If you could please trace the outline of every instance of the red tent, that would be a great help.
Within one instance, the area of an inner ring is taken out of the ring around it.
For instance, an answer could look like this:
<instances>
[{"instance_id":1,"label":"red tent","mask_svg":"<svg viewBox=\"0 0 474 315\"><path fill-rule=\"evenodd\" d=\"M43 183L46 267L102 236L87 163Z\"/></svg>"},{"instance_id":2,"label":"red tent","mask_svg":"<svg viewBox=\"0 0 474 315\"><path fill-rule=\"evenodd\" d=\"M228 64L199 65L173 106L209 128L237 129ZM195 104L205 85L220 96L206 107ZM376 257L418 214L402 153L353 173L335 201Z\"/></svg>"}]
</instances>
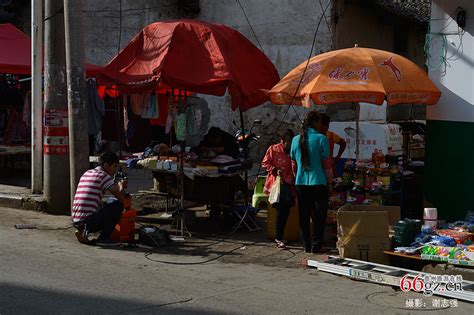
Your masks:
<instances>
[{"instance_id":1,"label":"red tent","mask_svg":"<svg viewBox=\"0 0 474 315\"><path fill-rule=\"evenodd\" d=\"M29 74L31 71L31 41L29 37L14 26L8 23L9 24L0 24L0 73L25 74Z\"/></svg>"},{"instance_id":2,"label":"red tent","mask_svg":"<svg viewBox=\"0 0 474 315\"><path fill-rule=\"evenodd\" d=\"M196 93L216 95L224 95L227 88L232 98L232 109L239 108L243 111L261 104L269 99L260 89L272 88L279 80L279 75L271 61L245 37L237 31L224 25L192 20L182 20L166 21L150 24L137 34L123 50L107 65L99 78L101 82L111 87L117 82L119 93L133 93L171 87L190 91Z\"/></svg>"},{"instance_id":3,"label":"red tent","mask_svg":"<svg viewBox=\"0 0 474 315\"><path fill-rule=\"evenodd\" d=\"M28 75L31 73L31 38L9 23L5 24L0 24L0 73ZM86 71L88 76L97 76L103 68L99 66L91 64L86 64Z\"/></svg>"}]
</instances>

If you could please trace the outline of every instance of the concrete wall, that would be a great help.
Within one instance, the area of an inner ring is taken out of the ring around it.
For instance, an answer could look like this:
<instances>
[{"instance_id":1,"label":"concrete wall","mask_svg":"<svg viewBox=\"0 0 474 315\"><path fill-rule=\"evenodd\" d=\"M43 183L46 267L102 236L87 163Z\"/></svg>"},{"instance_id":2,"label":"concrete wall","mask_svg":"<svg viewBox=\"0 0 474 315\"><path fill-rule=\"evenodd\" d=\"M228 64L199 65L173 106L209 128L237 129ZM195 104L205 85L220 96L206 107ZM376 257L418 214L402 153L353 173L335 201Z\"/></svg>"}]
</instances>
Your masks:
<instances>
[{"instance_id":1,"label":"concrete wall","mask_svg":"<svg viewBox=\"0 0 474 315\"><path fill-rule=\"evenodd\" d=\"M293 68L308 58L316 25L322 13L319 1L307 0L239 0L245 10L265 53L277 67L280 76L284 76ZM117 53L119 33L119 21L118 0L85 0L86 50L86 58L89 63L105 64ZM125 46L128 42L140 29L149 24L160 20L173 19L182 17L175 0L164 1L122 0L123 8L121 47ZM195 18L207 21L225 24L236 29L257 45L255 38L236 0L200 0L201 11ZM264 125L257 130L264 138L256 144L254 152L259 156L263 152L288 108L287 106L278 107L270 103L245 112L245 122L247 126L255 119L263 119ZM233 133L240 125L239 113L230 111L230 100L228 96L221 97L203 96L209 105L211 112L209 127L216 126ZM315 54L330 50L332 44L330 31L331 15L331 6L326 13L329 24L323 22L320 27L315 47ZM286 123L282 128L288 126L295 128L299 124L295 113L292 109L285 118ZM302 120L305 110L297 108L298 115ZM333 0L322 0L323 5ZM151 8L145 11L139 9Z\"/></svg>"},{"instance_id":2,"label":"concrete wall","mask_svg":"<svg viewBox=\"0 0 474 315\"><path fill-rule=\"evenodd\" d=\"M395 44L395 34L402 29L406 32L406 52L402 54L423 68L426 60L425 59L423 48L426 30L424 25L414 21L395 16L364 1L350 0L337 0L335 7L335 45L337 49L353 47L356 43L361 47L375 48L399 53ZM426 108L422 106L411 106L402 105L378 108L374 108L376 105L362 105L360 120L379 120L383 116L383 120L401 120L410 118L412 114L414 119L425 119L426 115ZM347 105L336 105L328 108L328 112L334 120L341 120L339 121L352 120L355 118L355 113L351 107Z\"/></svg>"},{"instance_id":3,"label":"concrete wall","mask_svg":"<svg viewBox=\"0 0 474 315\"><path fill-rule=\"evenodd\" d=\"M446 46L448 59L446 63L441 64L439 68L430 70L430 76L441 90L442 94L440 102L435 106L428 110L428 120L436 120L470 122L474 122L474 38L474 2L467 0L449 0L441 1L433 1L432 12L431 33L441 32L446 34L447 45ZM455 20L450 15L455 11L457 7L463 7L467 12L467 24L463 34L458 34L458 27ZM430 48L432 54L431 63L434 66L439 63L440 53L442 49L442 37L434 35L433 39L433 43Z\"/></svg>"},{"instance_id":4,"label":"concrete wall","mask_svg":"<svg viewBox=\"0 0 474 315\"><path fill-rule=\"evenodd\" d=\"M452 220L464 219L467 211L474 209L474 196L472 192L474 173L472 162L474 155L474 39L474 2L470 0L434 0L432 5L431 24L431 33L446 33L447 51L447 63L441 63L439 68L432 68L429 73L431 78L442 92L441 98L437 105L428 108L426 155L427 153L425 182L427 199L437 207L441 218ZM430 61L433 67L439 63L442 41L442 36L436 35L430 48L431 54ZM459 6L467 11L466 27L463 33L459 30L453 13Z\"/></svg>"}]
</instances>

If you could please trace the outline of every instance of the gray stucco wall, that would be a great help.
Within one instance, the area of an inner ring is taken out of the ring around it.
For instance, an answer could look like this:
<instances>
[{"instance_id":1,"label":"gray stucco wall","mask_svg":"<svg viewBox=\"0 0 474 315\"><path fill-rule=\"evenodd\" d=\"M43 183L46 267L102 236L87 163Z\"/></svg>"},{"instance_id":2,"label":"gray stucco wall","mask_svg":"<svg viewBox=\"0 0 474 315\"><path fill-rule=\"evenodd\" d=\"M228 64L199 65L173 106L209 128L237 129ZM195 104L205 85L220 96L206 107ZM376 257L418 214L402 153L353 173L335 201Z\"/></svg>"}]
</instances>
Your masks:
<instances>
[{"instance_id":1,"label":"gray stucco wall","mask_svg":"<svg viewBox=\"0 0 474 315\"><path fill-rule=\"evenodd\" d=\"M239 0L245 10L265 53L276 66L281 77L308 58L316 25L322 13L319 1L309 0ZM88 62L104 65L117 53L119 34L119 0L85 0L85 8L86 58ZM179 9L175 0L150 1L142 0L122 0L123 11L121 45L122 49L140 29L149 24L161 20L181 18L183 14ZM200 13L193 18L225 24L236 29L257 45L256 41L241 9L236 0L200 0ZM264 125L256 131L262 135L263 139L254 145L253 157L260 156L280 123L288 107L266 104L245 113L245 122L247 126L255 119L261 119ZM239 112L231 112L230 97L203 96L208 103L211 115L208 127L216 126L233 133L240 125ZM319 30L313 55L331 49L331 32L324 20ZM293 128L299 124L295 112L291 109L285 118L286 123L281 128L289 126ZM326 12L327 20L331 23L331 7ZM298 115L302 118L306 110L297 108ZM325 6L331 0L321 0Z\"/></svg>"}]
</instances>

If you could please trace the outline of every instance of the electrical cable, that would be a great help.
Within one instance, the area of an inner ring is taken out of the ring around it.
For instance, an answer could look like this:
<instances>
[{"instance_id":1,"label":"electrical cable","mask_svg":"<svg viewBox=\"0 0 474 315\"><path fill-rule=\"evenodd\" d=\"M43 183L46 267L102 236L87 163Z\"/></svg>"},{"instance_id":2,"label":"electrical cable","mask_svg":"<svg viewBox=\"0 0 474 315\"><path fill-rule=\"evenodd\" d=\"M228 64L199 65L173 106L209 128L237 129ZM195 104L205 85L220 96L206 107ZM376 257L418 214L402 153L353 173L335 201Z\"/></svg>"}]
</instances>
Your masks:
<instances>
[{"instance_id":1,"label":"electrical cable","mask_svg":"<svg viewBox=\"0 0 474 315\"><path fill-rule=\"evenodd\" d=\"M178 262L168 261L153 259L150 256L154 254L157 248L163 247L150 235L145 233L156 246L156 248L153 248L149 251L145 253L145 258L151 261L164 264L175 265L199 265L208 263L214 261L232 253L236 251L244 246L252 246L261 242L244 243L239 245L239 246L227 251L220 254L215 257L205 260L197 262ZM232 232L223 237L222 239L215 242L216 243L207 244L206 246L216 245L225 241L232 233ZM139 223L137 223L140 225L145 226Z\"/></svg>"},{"instance_id":2,"label":"electrical cable","mask_svg":"<svg viewBox=\"0 0 474 315\"><path fill-rule=\"evenodd\" d=\"M62 228L37 228L37 230L48 231L59 231L68 230L73 228L75 227L71 225L71 226L66 227Z\"/></svg>"},{"instance_id":3,"label":"electrical cable","mask_svg":"<svg viewBox=\"0 0 474 315\"><path fill-rule=\"evenodd\" d=\"M431 22L437 19L431 19L428 25L428 29L425 38L424 50L427 57L425 63L429 70L434 71L439 70L444 67L443 73L447 72L446 71L446 66L449 61L454 61L460 58L452 58L462 50L463 50L463 39L464 31L459 31L459 26L457 32L447 33L442 32L447 29L455 19L451 16L454 16L460 9L458 6L450 15L449 13L449 18L440 20L450 20L443 28L436 32L431 32ZM447 51L448 44L447 35L456 35L460 37L460 42L458 48L448 57L448 49ZM439 54L437 63L433 65L432 59L434 59L432 51L432 47L439 38L441 40Z\"/></svg>"},{"instance_id":4,"label":"electrical cable","mask_svg":"<svg viewBox=\"0 0 474 315\"><path fill-rule=\"evenodd\" d=\"M311 47L309 55L304 69L294 94L288 108L283 117L280 123L276 129L273 133L269 143L273 142L279 130L284 123L284 119L292 107L296 113L296 109L293 108L293 103L301 86L303 80L309 65L313 52L319 28L327 10L331 4L331 0L328 0L327 4L322 13L320 17L315 30ZM257 176L259 175L262 167L261 165L265 155L265 152L260 160ZM301 121L299 117L297 118Z\"/></svg>"},{"instance_id":5,"label":"electrical cable","mask_svg":"<svg viewBox=\"0 0 474 315\"><path fill-rule=\"evenodd\" d=\"M335 45L335 41L333 31L329 22L326 16L324 8L322 2L322 0L318 0L321 10L323 10L324 19L326 23L327 27L331 37L331 43L332 43L331 47L334 47Z\"/></svg>"},{"instance_id":6,"label":"electrical cable","mask_svg":"<svg viewBox=\"0 0 474 315\"><path fill-rule=\"evenodd\" d=\"M176 1L175 3L164 5L147 7L145 8L140 8L126 9L120 10L123 12L121 13L140 11L147 11L161 8L174 7L179 4ZM96 13L111 12L115 12L118 10L114 9L102 9L100 10L84 10L81 12L88 13Z\"/></svg>"},{"instance_id":7,"label":"electrical cable","mask_svg":"<svg viewBox=\"0 0 474 315\"><path fill-rule=\"evenodd\" d=\"M120 112L119 103L118 90L119 92L118 86L119 66L119 62L116 62L116 69L115 86L115 90L117 95L115 95L115 116L117 132L117 139L119 146L119 157L121 157L122 153L122 138L120 124ZM122 27L122 0L119 0L119 30L117 48L117 57L119 56L121 47Z\"/></svg>"},{"instance_id":8,"label":"electrical cable","mask_svg":"<svg viewBox=\"0 0 474 315\"><path fill-rule=\"evenodd\" d=\"M64 12L64 7L63 7L57 11L49 16L44 18L43 21L44 22L45 22L50 19L54 17L59 14Z\"/></svg>"},{"instance_id":9,"label":"electrical cable","mask_svg":"<svg viewBox=\"0 0 474 315\"><path fill-rule=\"evenodd\" d=\"M261 51L264 52L262 45L260 43L254 30L246 13L244 8L241 3L240 0L237 0L237 2L239 5L244 15L251 30L255 38L255 39L259 46Z\"/></svg>"}]
</instances>

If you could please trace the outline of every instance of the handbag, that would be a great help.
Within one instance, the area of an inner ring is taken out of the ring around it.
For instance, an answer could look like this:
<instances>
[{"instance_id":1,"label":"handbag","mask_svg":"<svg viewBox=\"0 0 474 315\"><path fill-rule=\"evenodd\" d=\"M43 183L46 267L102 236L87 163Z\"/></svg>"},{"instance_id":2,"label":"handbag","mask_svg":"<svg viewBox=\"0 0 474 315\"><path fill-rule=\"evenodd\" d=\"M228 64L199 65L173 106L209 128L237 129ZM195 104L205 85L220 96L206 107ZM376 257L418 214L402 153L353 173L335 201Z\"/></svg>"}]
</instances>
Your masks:
<instances>
[{"instance_id":1,"label":"handbag","mask_svg":"<svg viewBox=\"0 0 474 315\"><path fill-rule=\"evenodd\" d=\"M269 203L273 205L273 204L278 203L280 198L281 180L279 176L277 176L275 181L272 186L270 190L269 199Z\"/></svg>"}]
</instances>

